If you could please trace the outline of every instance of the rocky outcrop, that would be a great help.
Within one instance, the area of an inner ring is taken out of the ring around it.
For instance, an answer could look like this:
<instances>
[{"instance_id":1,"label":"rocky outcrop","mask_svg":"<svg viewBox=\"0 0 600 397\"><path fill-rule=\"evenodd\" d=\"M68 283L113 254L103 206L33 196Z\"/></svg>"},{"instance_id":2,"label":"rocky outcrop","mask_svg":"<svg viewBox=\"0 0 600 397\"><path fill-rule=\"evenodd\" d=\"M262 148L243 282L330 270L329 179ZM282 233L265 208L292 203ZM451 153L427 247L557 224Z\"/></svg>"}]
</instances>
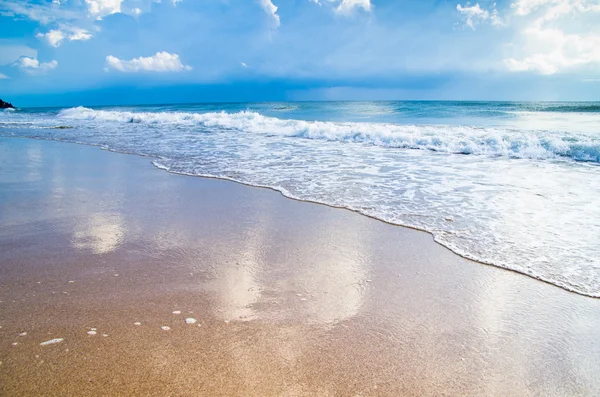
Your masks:
<instances>
[{"instance_id":1,"label":"rocky outcrop","mask_svg":"<svg viewBox=\"0 0 600 397\"><path fill-rule=\"evenodd\" d=\"M4 101L0 99L0 109L14 108L14 106L10 103Z\"/></svg>"}]
</instances>

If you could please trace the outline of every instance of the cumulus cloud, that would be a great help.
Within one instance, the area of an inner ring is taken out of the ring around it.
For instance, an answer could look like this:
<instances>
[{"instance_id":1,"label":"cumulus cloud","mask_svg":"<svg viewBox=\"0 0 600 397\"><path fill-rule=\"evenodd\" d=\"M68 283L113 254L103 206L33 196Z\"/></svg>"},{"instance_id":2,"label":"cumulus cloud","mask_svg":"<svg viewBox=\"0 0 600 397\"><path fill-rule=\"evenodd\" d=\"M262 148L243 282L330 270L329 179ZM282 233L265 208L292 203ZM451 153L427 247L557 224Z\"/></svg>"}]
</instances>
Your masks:
<instances>
[{"instance_id":1,"label":"cumulus cloud","mask_svg":"<svg viewBox=\"0 0 600 397\"><path fill-rule=\"evenodd\" d=\"M105 16L121 12L121 5L124 0L84 0L88 7L88 11L89 15L97 19L100 19Z\"/></svg>"},{"instance_id":2,"label":"cumulus cloud","mask_svg":"<svg viewBox=\"0 0 600 397\"><path fill-rule=\"evenodd\" d=\"M369 12L371 11L372 7L370 0L342 0L336 9L336 12L343 14L348 14L352 13L355 9L362 8L364 11Z\"/></svg>"},{"instance_id":3,"label":"cumulus cloud","mask_svg":"<svg viewBox=\"0 0 600 397\"><path fill-rule=\"evenodd\" d=\"M60 46L65 40L72 41L83 41L88 40L93 36L86 30L81 28L73 27L63 26L59 28L51 30L46 33L39 33L35 36L41 40L45 40L48 44L54 47Z\"/></svg>"},{"instance_id":4,"label":"cumulus cloud","mask_svg":"<svg viewBox=\"0 0 600 397\"><path fill-rule=\"evenodd\" d=\"M154 55L149 57L141 57L130 60L122 60L111 55L106 57L106 65L107 69L114 69L123 72L138 72L142 71L163 72L179 72L193 70L190 66L184 65L181 61L179 55L166 52L158 52Z\"/></svg>"},{"instance_id":5,"label":"cumulus cloud","mask_svg":"<svg viewBox=\"0 0 600 397\"><path fill-rule=\"evenodd\" d=\"M58 61L54 60L47 62L39 62L39 60L35 58L27 57L22 57L16 62L16 66L17 66L29 73L43 73L50 70L55 69L58 65Z\"/></svg>"},{"instance_id":6,"label":"cumulus cloud","mask_svg":"<svg viewBox=\"0 0 600 397\"><path fill-rule=\"evenodd\" d=\"M263 9L273 20L274 24L276 28L280 26L280 18L278 14L277 13L278 7L273 4L271 0L260 0L260 4Z\"/></svg>"},{"instance_id":7,"label":"cumulus cloud","mask_svg":"<svg viewBox=\"0 0 600 397\"><path fill-rule=\"evenodd\" d=\"M586 66L600 65L600 26L596 24L587 25L583 22L587 18L600 18L600 4L595 0L517 0L511 6L516 18L522 20L524 28L521 32L521 41L517 47L515 56L506 58L504 62L508 70L515 72L532 71L547 75L563 72Z\"/></svg>"},{"instance_id":8,"label":"cumulus cloud","mask_svg":"<svg viewBox=\"0 0 600 397\"><path fill-rule=\"evenodd\" d=\"M4 79L8 79L9 77L1 73L0 74L0 80Z\"/></svg>"},{"instance_id":9,"label":"cumulus cloud","mask_svg":"<svg viewBox=\"0 0 600 397\"><path fill-rule=\"evenodd\" d=\"M600 65L600 35L594 34L568 34L559 29L541 28L530 28L525 31L528 41L523 52L530 54L520 58L509 58L504 61L510 71L518 72L527 71L535 71L545 75L549 75L581 66L596 64Z\"/></svg>"},{"instance_id":10,"label":"cumulus cloud","mask_svg":"<svg viewBox=\"0 0 600 397\"><path fill-rule=\"evenodd\" d=\"M465 20L465 26L475 29L476 25L484 23L495 25L511 25L514 29L510 41L510 46L505 47L506 55L502 61L503 66L510 72L534 72L544 75L550 75L590 67L597 68L600 64L600 26L596 21L600 19L600 2L596 0L514 0L504 12L502 20L498 14L495 2L490 10L483 9L479 4L457 5L457 10Z\"/></svg>"}]
</instances>

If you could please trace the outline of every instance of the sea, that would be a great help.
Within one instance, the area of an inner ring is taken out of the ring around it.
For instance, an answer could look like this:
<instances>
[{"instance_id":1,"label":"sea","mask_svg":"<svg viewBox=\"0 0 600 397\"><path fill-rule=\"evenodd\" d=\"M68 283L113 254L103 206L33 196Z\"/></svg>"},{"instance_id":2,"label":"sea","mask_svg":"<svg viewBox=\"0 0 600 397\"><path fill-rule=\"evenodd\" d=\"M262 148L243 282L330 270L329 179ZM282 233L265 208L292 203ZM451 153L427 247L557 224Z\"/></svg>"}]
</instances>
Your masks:
<instances>
[{"instance_id":1,"label":"sea","mask_svg":"<svg viewBox=\"0 0 600 397\"><path fill-rule=\"evenodd\" d=\"M125 153L149 156L154 166L173 173L221 178L277 190L287 197L349 209L382 221L429 232L435 241L462 256L486 264L509 269L588 297L600 297L600 102L492 102L378 101L374 102L307 102L190 104L53 108L34 108L0 111L0 136L21 137L79 143Z\"/></svg>"}]
</instances>

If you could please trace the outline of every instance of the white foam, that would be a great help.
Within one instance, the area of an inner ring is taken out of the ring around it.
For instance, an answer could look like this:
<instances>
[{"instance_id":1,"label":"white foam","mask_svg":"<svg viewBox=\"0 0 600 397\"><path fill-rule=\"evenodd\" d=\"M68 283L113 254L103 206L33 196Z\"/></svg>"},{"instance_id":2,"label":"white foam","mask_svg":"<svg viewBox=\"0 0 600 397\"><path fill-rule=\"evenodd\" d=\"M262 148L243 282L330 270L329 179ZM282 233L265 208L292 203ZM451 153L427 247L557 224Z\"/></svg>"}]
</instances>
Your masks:
<instances>
[{"instance_id":1,"label":"white foam","mask_svg":"<svg viewBox=\"0 0 600 397\"><path fill-rule=\"evenodd\" d=\"M235 113L139 112L94 110L82 107L61 110L59 117L64 119L141 124L202 126L223 129L236 130L247 133L366 144L393 148L416 149L450 153L540 159L567 157L583 161L600 162L600 138L591 134L569 134L544 131L523 131L504 128L487 128L468 126L430 125L405 125L378 123L352 122L339 123L320 121L289 120L267 117L255 112L246 111Z\"/></svg>"}]
</instances>

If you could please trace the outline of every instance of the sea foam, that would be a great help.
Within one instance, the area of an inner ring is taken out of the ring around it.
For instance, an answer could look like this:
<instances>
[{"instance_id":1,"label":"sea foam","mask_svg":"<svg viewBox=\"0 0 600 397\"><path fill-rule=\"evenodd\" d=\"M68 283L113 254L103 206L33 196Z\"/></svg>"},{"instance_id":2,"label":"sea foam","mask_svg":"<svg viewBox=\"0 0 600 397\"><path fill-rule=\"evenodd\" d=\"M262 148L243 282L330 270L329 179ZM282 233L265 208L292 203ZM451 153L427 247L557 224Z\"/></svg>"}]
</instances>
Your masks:
<instances>
[{"instance_id":1,"label":"sea foam","mask_svg":"<svg viewBox=\"0 0 600 397\"><path fill-rule=\"evenodd\" d=\"M360 122L340 122L288 120L264 116L256 112L244 111L235 113L217 112L200 113L178 112L139 112L96 110L80 107L62 110L58 116L63 119L118 123L129 123L199 127L214 129L234 130L245 133L365 144L391 148L414 149L459 154L481 155L514 158L545 159L568 158L579 161L600 162L600 137L584 133L570 133L547 131L526 131L504 128L439 125L407 125Z\"/></svg>"}]
</instances>

